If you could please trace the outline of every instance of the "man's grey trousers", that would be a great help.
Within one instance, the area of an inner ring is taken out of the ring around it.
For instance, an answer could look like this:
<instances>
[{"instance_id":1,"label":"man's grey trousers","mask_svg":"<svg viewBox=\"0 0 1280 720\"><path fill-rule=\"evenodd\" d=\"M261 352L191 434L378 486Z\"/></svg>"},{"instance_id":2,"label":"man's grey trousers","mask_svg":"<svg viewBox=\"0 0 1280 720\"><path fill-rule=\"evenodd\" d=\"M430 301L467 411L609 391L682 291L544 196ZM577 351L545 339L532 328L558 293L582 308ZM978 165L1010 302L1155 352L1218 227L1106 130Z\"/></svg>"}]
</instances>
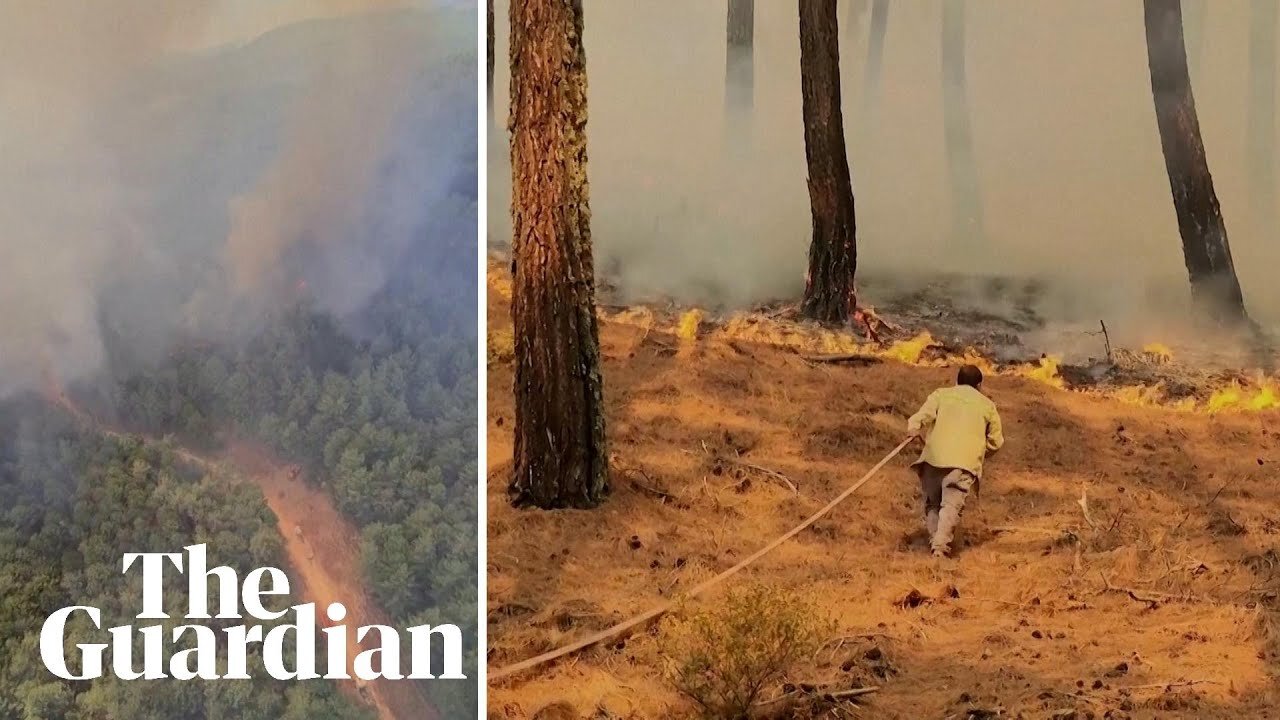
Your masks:
<instances>
[{"instance_id":1,"label":"man's grey trousers","mask_svg":"<svg viewBox=\"0 0 1280 720\"><path fill-rule=\"evenodd\" d=\"M936 553L949 554L955 530L966 500L976 481L975 476L965 470L948 468L937 468L927 464L916 466L920 477L925 513L925 522L930 538L931 549Z\"/></svg>"}]
</instances>

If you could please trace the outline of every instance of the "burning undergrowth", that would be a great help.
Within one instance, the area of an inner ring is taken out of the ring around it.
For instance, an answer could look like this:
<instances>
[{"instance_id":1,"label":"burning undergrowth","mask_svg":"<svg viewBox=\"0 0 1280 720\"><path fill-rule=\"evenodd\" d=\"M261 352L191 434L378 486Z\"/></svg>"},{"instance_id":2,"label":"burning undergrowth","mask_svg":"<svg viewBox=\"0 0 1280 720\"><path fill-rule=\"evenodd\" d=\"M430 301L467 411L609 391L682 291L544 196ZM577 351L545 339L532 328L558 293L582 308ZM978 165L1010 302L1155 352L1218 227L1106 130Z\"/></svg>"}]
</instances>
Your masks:
<instances>
[{"instance_id":1,"label":"burning undergrowth","mask_svg":"<svg viewBox=\"0 0 1280 720\"><path fill-rule=\"evenodd\" d=\"M823 363L897 361L907 364L934 367L975 364L989 375L1021 376L1064 390L1102 395L1127 404L1164 407L1184 412L1262 411L1280 407L1280 376L1249 366L1249 354L1235 350L1239 344L1229 337L1220 343L1205 336L1198 344L1180 343L1176 352L1164 343L1147 342L1137 349L1115 346L1104 322L1093 329L1053 324L1036 310L1046 286L1033 280L1022 282L991 278L957 290L957 297L948 297L943 290L956 287L954 279L894 293L881 290L885 302L866 311L878 330L873 338L846 328L825 326L798 318L795 305L771 304L747 310L687 308L669 299L653 298L646 302L618 302L618 291L605 280L599 286L601 314L614 322L642 326L648 331L676 335L683 353L700 337L786 347L810 361ZM507 298L511 294L504 268L491 266L490 287ZM1095 347L1093 354L1079 349L1084 343ZM978 287L983 298L972 295L972 287Z\"/></svg>"},{"instance_id":2,"label":"burning undergrowth","mask_svg":"<svg viewBox=\"0 0 1280 720\"><path fill-rule=\"evenodd\" d=\"M894 323L895 334L872 342L847 331L831 329L781 316L749 312L701 322L703 332L735 339L790 347L813 362L846 362L892 360L908 364L934 367L974 364L990 375L1022 376L1064 390L1095 393L1130 404L1161 406L1190 412L1257 411L1280 408L1280 378L1249 369L1230 369L1180 362L1163 346L1151 344L1136 352L1123 348L1112 349L1110 355L1076 364L1066 363L1058 353L1014 355L1008 343L997 348L961 344L955 339L936 338L928 326L911 328Z\"/></svg>"}]
</instances>

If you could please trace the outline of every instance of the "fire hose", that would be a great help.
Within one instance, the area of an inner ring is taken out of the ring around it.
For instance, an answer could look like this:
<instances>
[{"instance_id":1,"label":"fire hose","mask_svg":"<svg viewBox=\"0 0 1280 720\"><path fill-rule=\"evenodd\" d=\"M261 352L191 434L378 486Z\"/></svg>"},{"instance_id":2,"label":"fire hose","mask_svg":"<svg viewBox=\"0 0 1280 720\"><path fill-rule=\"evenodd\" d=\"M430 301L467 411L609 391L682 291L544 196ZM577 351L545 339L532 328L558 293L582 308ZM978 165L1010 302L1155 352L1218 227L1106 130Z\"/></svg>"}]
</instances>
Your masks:
<instances>
[{"instance_id":1,"label":"fire hose","mask_svg":"<svg viewBox=\"0 0 1280 720\"><path fill-rule=\"evenodd\" d=\"M798 525L730 568L694 587L684 595L685 599L694 597L717 585L778 547L810 526L855 492L876 474L914 439L909 437L887 454L858 480L822 508ZM547 663L627 632L668 612L676 605L675 601L667 601L647 611L580 640L542 654L493 671L488 674L489 680L496 681Z\"/></svg>"}]
</instances>

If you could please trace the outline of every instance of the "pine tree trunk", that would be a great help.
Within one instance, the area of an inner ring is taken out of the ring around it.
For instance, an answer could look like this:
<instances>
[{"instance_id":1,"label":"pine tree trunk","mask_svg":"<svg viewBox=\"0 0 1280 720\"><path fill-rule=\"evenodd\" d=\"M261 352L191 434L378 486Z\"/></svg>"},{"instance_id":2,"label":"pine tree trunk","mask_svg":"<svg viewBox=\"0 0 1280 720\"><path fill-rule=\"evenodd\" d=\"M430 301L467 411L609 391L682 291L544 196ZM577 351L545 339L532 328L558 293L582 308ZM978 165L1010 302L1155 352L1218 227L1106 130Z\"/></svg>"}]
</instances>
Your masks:
<instances>
[{"instance_id":1,"label":"pine tree trunk","mask_svg":"<svg viewBox=\"0 0 1280 720\"><path fill-rule=\"evenodd\" d=\"M1157 122L1193 297L1198 309L1217 323L1228 325L1240 324L1247 319L1240 288L1234 269L1224 222L1207 163L1190 83L1182 29L1180 0L1144 0L1144 17L1151 83Z\"/></svg>"},{"instance_id":2,"label":"pine tree trunk","mask_svg":"<svg viewBox=\"0 0 1280 720\"><path fill-rule=\"evenodd\" d=\"M594 305L594 273L589 222L586 131L587 91L581 0L513 0L510 12L512 207L513 229L513 317L515 341L515 467L510 489L514 504L551 508L596 506L607 491L607 459L598 331Z\"/></svg>"},{"instance_id":3,"label":"pine tree trunk","mask_svg":"<svg viewBox=\"0 0 1280 720\"><path fill-rule=\"evenodd\" d=\"M985 231L982 204L973 150L969 107L967 99L965 25L965 0L944 0L942 11L942 47L945 143L949 168L952 199L952 240L963 247L976 247L982 244Z\"/></svg>"},{"instance_id":4,"label":"pine tree trunk","mask_svg":"<svg viewBox=\"0 0 1280 720\"><path fill-rule=\"evenodd\" d=\"M801 310L805 316L823 321L847 322L853 318L856 305L854 278L856 267L855 211L842 122L838 32L835 0L799 0L799 17L801 60L801 82L805 145L812 219L812 234L807 282Z\"/></svg>"},{"instance_id":5,"label":"pine tree trunk","mask_svg":"<svg viewBox=\"0 0 1280 720\"><path fill-rule=\"evenodd\" d=\"M494 41L495 35L494 0L487 0L487 98L486 115L492 125L494 113L494 82L495 52Z\"/></svg>"},{"instance_id":6,"label":"pine tree trunk","mask_svg":"<svg viewBox=\"0 0 1280 720\"><path fill-rule=\"evenodd\" d=\"M727 49L726 70L726 110L732 118L743 118L749 115L753 107L753 45L754 23L754 0L728 0L727 5L726 45Z\"/></svg>"},{"instance_id":7,"label":"pine tree trunk","mask_svg":"<svg viewBox=\"0 0 1280 720\"><path fill-rule=\"evenodd\" d=\"M1248 127L1250 199L1253 228L1258 237L1272 238L1274 234L1276 192L1275 161L1276 103L1275 93L1276 77L1276 29L1278 13L1277 0L1252 0L1250 31L1250 74L1251 86L1249 100Z\"/></svg>"}]
</instances>

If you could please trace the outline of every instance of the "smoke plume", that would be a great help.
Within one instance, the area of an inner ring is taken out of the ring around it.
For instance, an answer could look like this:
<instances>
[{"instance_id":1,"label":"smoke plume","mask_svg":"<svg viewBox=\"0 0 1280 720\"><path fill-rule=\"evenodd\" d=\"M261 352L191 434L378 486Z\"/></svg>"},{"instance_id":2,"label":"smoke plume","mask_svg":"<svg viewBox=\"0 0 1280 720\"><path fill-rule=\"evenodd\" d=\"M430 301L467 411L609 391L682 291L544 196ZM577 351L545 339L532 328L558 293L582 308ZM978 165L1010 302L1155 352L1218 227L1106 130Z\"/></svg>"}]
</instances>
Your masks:
<instances>
[{"instance_id":1,"label":"smoke plume","mask_svg":"<svg viewBox=\"0 0 1280 720\"><path fill-rule=\"evenodd\" d=\"M68 381L87 376L108 364L105 339L122 339L131 363L152 361L180 338L222 339L250 332L277 304L305 295L336 315L355 314L407 254L431 249L427 231L463 233L471 224L441 217L475 211L458 198L460 177L474 177L474 153L462 151L475 136L475 7L460 2L339 0L274 2L117 0L110 3L18 0L8 4L0 28L0 254L0 396L35 386L46 368Z\"/></svg>"},{"instance_id":2,"label":"smoke plume","mask_svg":"<svg viewBox=\"0 0 1280 720\"><path fill-rule=\"evenodd\" d=\"M844 118L856 199L861 285L872 304L944 274L1035 280L1044 285L1036 309L1053 322L1096 329L1100 319L1127 342L1156 339L1184 315L1189 300L1181 247L1153 111L1140 4L1093 0L1054 4L996 0L966 3L967 94L986 233L982 248L959 247L951 241L951 205L942 110L941 3L918 0L891 1L874 120L865 127L867 27L841 28ZM755 24L755 100L750 141L731 147L725 135L725 3L686 3L673 0L633 3L587 0L584 13L589 83L589 170L592 231L599 270L621 281L623 293L635 298L666 294L682 301L741 307L757 301L799 297L802 290L810 228L799 89L799 44L795 4L757 2ZM1280 262L1280 242L1255 230L1249 220L1247 127L1249 10L1247 3L1212 3L1205 17L1201 58L1192 78L1203 134L1247 306L1264 325L1280 323L1280 286L1269 277ZM510 182L505 131L493 130L490 140L490 242L508 243ZM495 81L498 125L507 117L508 66L499 60ZM507 3L498 0L497 58L507 57ZM969 299L978 305L998 303L975 291ZM1275 197L1266 199L1266 212L1275 226Z\"/></svg>"}]
</instances>

